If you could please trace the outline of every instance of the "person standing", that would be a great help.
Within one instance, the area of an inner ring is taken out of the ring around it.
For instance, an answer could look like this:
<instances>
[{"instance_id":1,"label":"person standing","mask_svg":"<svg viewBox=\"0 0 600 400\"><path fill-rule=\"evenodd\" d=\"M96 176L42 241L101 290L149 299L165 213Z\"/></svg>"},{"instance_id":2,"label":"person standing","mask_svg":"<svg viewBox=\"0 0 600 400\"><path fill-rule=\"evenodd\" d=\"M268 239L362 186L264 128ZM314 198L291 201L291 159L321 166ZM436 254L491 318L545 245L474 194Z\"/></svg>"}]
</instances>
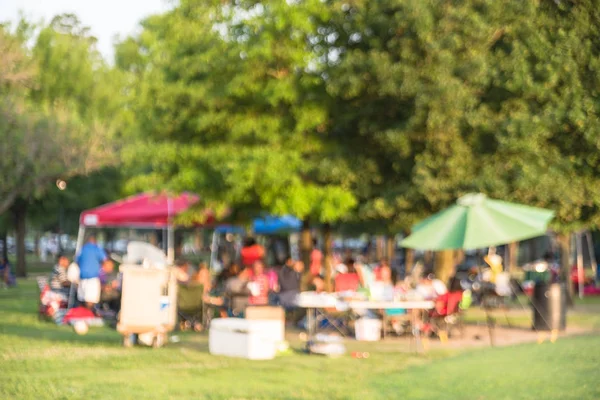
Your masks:
<instances>
[{"instance_id":1,"label":"person standing","mask_svg":"<svg viewBox=\"0 0 600 400\"><path fill-rule=\"evenodd\" d=\"M310 256L311 262L310 268L310 272L312 276L316 276L321 275L322 271L322 267L323 255L321 251L317 247L317 240L313 238L313 249Z\"/></svg>"},{"instance_id":2,"label":"person standing","mask_svg":"<svg viewBox=\"0 0 600 400\"><path fill-rule=\"evenodd\" d=\"M240 253L243 267L249 268L248 267L252 268L255 262L263 260L265 255L265 251L263 247L257 243L255 239L250 237L245 240L244 247L241 249Z\"/></svg>"},{"instance_id":3,"label":"person standing","mask_svg":"<svg viewBox=\"0 0 600 400\"><path fill-rule=\"evenodd\" d=\"M304 269L304 264L300 261L295 261L290 257L288 257L284 265L279 272L279 277L278 277L280 289L279 299L282 306L287 310L292 309L296 307L296 297L300 292L300 288L302 273Z\"/></svg>"},{"instance_id":4,"label":"person standing","mask_svg":"<svg viewBox=\"0 0 600 400\"><path fill-rule=\"evenodd\" d=\"M270 286L269 283L269 278L265 271L264 264L260 261L255 261L253 267L253 271L249 286L252 293L249 299L249 305L267 305Z\"/></svg>"},{"instance_id":5,"label":"person standing","mask_svg":"<svg viewBox=\"0 0 600 400\"><path fill-rule=\"evenodd\" d=\"M91 236L81 250L77 260L80 271L80 280L78 290L78 297L79 301L84 302L87 308L91 309L99 302L101 293L101 283L99 278L102 265L107 259L106 253L97 245L95 237Z\"/></svg>"},{"instance_id":6,"label":"person standing","mask_svg":"<svg viewBox=\"0 0 600 400\"><path fill-rule=\"evenodd\" d=\"M4 287L7 287L11 285L11 269L9 261L5 258L2 258L0 262L0 282L7 286Z\"/></svg>"},{"instance_id":7,"label":"person standing","mask_svg":"<svg viewBox=\"0 0 600 400\"><path fill-rule=\"evenodd\" d=\"M245 310L249 303L249 299L251 292L248 286L250 275L250 269L242 267L238 274L230 277L225 284L225 296L228 301L228 305L229 309L228 316L233 317L237 317L244 318Z\"/></svg>"}]
</instances>

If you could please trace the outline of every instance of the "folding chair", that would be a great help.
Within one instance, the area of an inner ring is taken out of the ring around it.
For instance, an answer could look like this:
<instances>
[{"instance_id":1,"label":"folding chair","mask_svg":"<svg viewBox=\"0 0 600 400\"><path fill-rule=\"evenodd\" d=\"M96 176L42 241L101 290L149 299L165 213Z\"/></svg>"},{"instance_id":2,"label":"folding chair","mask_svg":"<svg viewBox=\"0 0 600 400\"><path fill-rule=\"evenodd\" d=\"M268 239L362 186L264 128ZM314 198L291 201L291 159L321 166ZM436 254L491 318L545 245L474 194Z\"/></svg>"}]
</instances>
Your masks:
<instances>
[{"instance_id":1,"label":"folding chair","mask_svg":"<svg viewBox=\"0 0 600 400\"><path fill-rule=\"evenodd\" d=\"M463 335L463 328L462 317L459 306L462 299L462 291L453 291L440 296L436 300L436 307L429 313L431 330L439 336L442 341L445 341L450 334L450 329L455 326L459 328L461 336Z\"/></svg>"},{"instance_id":2,"label":"folding chair","mask_svg":"<svg viewBox=\"0 0 600 400\"><path fill-rule=\"evenodd\" d=\"M180 329L184 330L193 328L197 332L201 331L203 327L203 307L204 285L179 285L177 295L177 311L179 319Z\"/></svg>"}]
</instances>

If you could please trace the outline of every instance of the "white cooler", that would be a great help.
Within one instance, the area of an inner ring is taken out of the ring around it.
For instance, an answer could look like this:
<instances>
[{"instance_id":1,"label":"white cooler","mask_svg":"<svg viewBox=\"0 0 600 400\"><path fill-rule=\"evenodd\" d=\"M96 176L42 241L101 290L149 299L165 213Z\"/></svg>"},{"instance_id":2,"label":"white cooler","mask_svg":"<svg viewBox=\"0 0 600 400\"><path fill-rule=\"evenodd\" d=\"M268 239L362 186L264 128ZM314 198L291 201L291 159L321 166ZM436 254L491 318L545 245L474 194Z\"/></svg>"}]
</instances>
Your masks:
<instances>
[{"instance_id":1,"label":"white cooler","mask_svg":"<svg viewBox=\"0 0 600 400\"><path fill-rule=\"evenodd\" d=\"M382 322L381 320L372 318L359 318L355 323L355 334L356 340L361 341L377 341L381 339Z\"/></svg>"},{"instance_id":2,"label":"white cooler","mask_svg":"<svg viewBox=\"0 0 600 400\"><path fill-rule=\"evenodd\" d=\"M209 350L210 354L244 358L254 360L264 360L273 359L276 353L277 347L280 341L281 331L281 324L279 321L261 320L251 320L232 318L219 318L211 321L209 332Z\"/></svg>"}]
</instances>

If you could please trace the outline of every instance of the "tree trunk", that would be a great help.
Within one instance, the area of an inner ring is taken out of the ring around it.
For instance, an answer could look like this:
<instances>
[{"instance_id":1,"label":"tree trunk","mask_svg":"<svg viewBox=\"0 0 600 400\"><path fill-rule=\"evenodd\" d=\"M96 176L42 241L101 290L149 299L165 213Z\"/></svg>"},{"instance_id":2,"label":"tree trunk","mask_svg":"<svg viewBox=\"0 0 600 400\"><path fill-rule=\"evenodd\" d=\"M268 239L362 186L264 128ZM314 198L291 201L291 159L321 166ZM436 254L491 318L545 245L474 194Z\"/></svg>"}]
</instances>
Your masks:
<instances>
[{"instance_id":1,"label":"tree trunk","mask_svg":"<svg viewBox=\"0 0 600 400\"><path fill-rule=\"evenodd\" d=\"M7 230L5 229L0 232L0 240L1 240L3 244L2 255L3 259L8 260L8 253L7 234Z\"/></svg>"},{"instance_id":2,"label":"tree trunk","mask_svg":"<svg viewBox=\"0 0 600 400\"><path fill-rule=\"evenodd\" d=\"M393 236L388 236L386 246L387 258L390 265L391 266L393 265L395 256L395 237Z\"/></svg>"},{"instance_id":3,"label":"tree trunk","mask_svg":"<svg viewBox=\"0 0 600 400\"><path fill-rule=\"evenodd\" d=\"M536 260L537 258L537 248L535 239L531 239L528 241L529 255L529 261L532 262Z\"/></svg>"},{"instance_id":4,"label":"tree trunk","mask_svg":"<svg viewBox=\"0 0 600 400\"><path fill-rule=\"evenodd\" d=\"M384 248L385 244L384 237L380 235L376 236L376 260L377 262L381 260L384 256Z\"/></svg>"},{"instance_id":5,"label":"tree trunk","mask_svg":"<svg viewBox=\"0 0 600 400\"><path fill-rule=\"evenodd\" d=\"M40 254L39 244L41 239L41 234L39 230L36 230L34 237L34 253L38 258Z\"/></svg>"},{"instance_id":6,"label":"tree trunk","mask_svg":"<svg viewBox=\"0 0 600 400\"><path fill-rule=\"evenodd\" d=\"M182 256L183 246L184 237L183 236L183 232L179 231L176 230L174 236L174 250L175 258L178 258Z\"/></svg>"},{"instance_id":7,"label":"tree trunk","mask_svg":"<svg viewBox=\"0 0 600 400\"><path fill-rule=\"evenodd\" d=\"M407 276L411 273L414 263L414 250L409 248L405 248L405 276Z\"/></svg>"},{"instance_id":8,"label":"tree trunk","mask_svg":"<svg viewBox=\"0 0 600 400\"><path fill-rule=\"evenodd\" d=\"M148 233L148 238L149 244L154 245L152 246L158 247L159 241L159 235L163 235L162 234L162 232L159 234L158 235L156 231L150 231L149 235Z\"/></svg>"},{"instance_id":9,"label":"tree trunk","mask_svg":"<svg viewBox=\"0 0 600 400\"><path fill-rule=\"evenodd\" d=\"M424 254L423 258L423 262L424 272L428 270L432 267L433 257L434 253L431 251L425 251Z\"/></svg>"},{"instance_id":10,"label":"tree trunk","mask_svg":"<svg viewBox=\"0 0 600 400\"><path fill-rule=\"evenodd\" d=\"M26 202L21 200L17 202L13 205L13 215L15 219L16 237L16 251L17 255L16 274L19 277L27 277L26 264L26 251L25 246L26 224L27 205Z\"/></svg>"},{"instance_id":11,"label":"tree trunk","mask_svg":"<svg viewBox=\"0 0 600 400\"><path fill-rule=\"evenodd\" d=\"M57 240L59 254L63 254L64 250L62 242L62 237L64 230L64 209L62 205L61 205L59 209L59 219L58 236L58 242Z\"/></svg>"},{"instance_id":12,"label":"tree trunk","mask_svg":"<svg viewBox=\"0 0 600 400\"><path fill-rule=\"evenodd\" d=\"M457 265L461 264L465 259L465 254L464 250L460 250L460 249L454 251L454 264Z\"/></svg>"},{"instance_id":13,"label":"tree trunk","mask_svg":"<svg viewBox=\"0 0 600 400\"><path fill-rule=\"evenodd\" d=\"M325 290L331 293L332 289L332 277L333 261L332 252L333 242L331 230L331 225L328 223L326 223L323 228L324 240L324 249L325 283Z\"/></svg>"},{"instance_id":14,"label":"tree trunk","mask_svg":"<svg viewBox=\"0 0 600 400\"><path fill-rule=\"evenodd\" d=\"M571 270L570 255L571 239L569 234L558 234L557 239L560 251L560 268L559 279L566 284L567 292L567 303L569 306L573 306L573 285L570 278Z\"/></svg>"},{"instance_id":15,"label":"tree trunk","mask_svg":"<svg viewBox=\"0 0 600 400\"><path fill-rule=\"evenodd\" d=\"M508 244L508 261L507 259L509 273L510 273L512 277L517 271L518 256L519 244L518 242L512 242Z\"/></svg>"},{"instance_id":16,"label":"tree trunk","mask_svg":"<svg viewBox=\"0 0 600 400\"><path fill-rule=\"evenodd\" d=\"M454 257L454 250L445 250L436 252L435 257L435 262L434 271L436 278L440 280L446 284L449 280L454 274L455 270Z\"/></svg>"},{"instance_id":17,"label":"tree trunk","mask_svg":"<svg viewBox=\"0 0 600 400\"><path fill-rule=\"evenodd\" d=\"M310 228L310 223L309 219L305 219L302 224L301 237L301 257L304 264L305 269L304 270L305 272L303 282L304 280L304 286L307 286L309 284L310 274L311 254L312 250L312 240Z\"/></svg>"},{"instance_id":18,"label":"tree trunk","mask_svg":"<svg viewBox=\"0 0 600 400\"><path fill-rule=\"evenodd\" d=\"M204 246L204 239L203 235L202 230L201 228L196 228L194 231L194 249L199 253L201 252Z\"/></svg>"}]
</instances>

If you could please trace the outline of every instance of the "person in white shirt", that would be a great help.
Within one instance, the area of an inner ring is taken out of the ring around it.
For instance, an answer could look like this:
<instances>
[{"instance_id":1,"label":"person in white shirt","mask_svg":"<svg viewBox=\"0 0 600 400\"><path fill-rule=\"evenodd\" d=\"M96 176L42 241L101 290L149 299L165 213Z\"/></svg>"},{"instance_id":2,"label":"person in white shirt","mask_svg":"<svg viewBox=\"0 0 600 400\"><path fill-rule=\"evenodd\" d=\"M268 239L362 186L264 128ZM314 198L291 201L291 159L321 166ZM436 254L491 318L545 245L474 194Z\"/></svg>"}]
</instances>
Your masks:
<instances>
[{"instance_id":1,"label":"person in white shirt","mask_svg":"<svg viewBox=\"0 0 600 400\"><path fill-rule=\"evenodd\" d=\"M416 288L416 290L424 299L429 300L434 299L448 292L446 285L440 280L435 278L433 274L429 274L420 281Z\"/></svg>"}]
</instances>

